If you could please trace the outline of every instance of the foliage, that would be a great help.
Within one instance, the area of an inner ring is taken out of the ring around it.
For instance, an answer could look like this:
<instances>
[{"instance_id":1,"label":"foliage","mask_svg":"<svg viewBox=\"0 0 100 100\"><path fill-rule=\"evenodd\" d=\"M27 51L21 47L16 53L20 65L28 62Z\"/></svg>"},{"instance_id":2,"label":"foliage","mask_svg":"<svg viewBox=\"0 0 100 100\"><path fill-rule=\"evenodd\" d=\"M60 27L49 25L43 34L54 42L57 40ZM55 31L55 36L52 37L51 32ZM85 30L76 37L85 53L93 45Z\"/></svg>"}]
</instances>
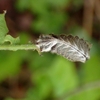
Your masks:
<instances>
[{"instance_id":1,"label":"foliage","mask_svg":"<svg viewBox=\"0 0 100 100\"><path fill-rule=\"evenodd\" d=\"M17 6L15 6L19 9L17 10L24 11L25 9L29 9L30 10L38 16L38 18L32 22L32 27L35 31L47 34L48 33L53 33L51 32L57 33L57 34L61 32L62 26L64 23L67 18L68 20L68 17L66 17L64 12L63 10L59 10L59 6L62 9L64 9L66 4L71 0L61 0L63 1L57 0L41 0L43 1L37 0L18 0L17 2ZM53 6L50 6L51 5Z\"/></svg>"},{"instance_id":2,"label":"foliage","mask_svg":"<svg viewBox=\"0 0 100 100\"><path fill-rule=\"evenodd\" d=\"M0 43L3 43L1 42L5 39L4 38L8 31L8 29L6 25L6 23L4 19L5 17L5 12L4 14L0 14L0 31L1 29L0 34Z\"/></svg>"},{"instance_id":3,"label":"foliage","mask_svg":"<svg viewBox=\"0 0 100 100\"><path fill-rule=\"evenodd\" d=\"M0 14L0 44L4 44L6 42L10 42L10 44L14 44L19 43L19 37L15 38L14 38L10 35L5 35L8 33L8 29L5 21L5 17L6 11L2 14Z\"/></svg>"},{"instance_id":4,"label":"foliage","mask_svg":"<svg viewBox=\"0 0 100 100\"><path fill-rule=\"evenodd\" d=\"M53 100L57 99L66 100L99 100L100 98L100 56L99 49L100 51L100 46L98 42L96 41L91 37L88 38L88 35L82 29L79 25L74 24L72 27L68 25L70 28L69 32L77 33L77 35L84 37L89 40L90 39L93 45L91 53L91 58L85 64L79 63L73 63L65 59L60 56L57 56L54 54L45 53L40 56L37 52L29 51L15 51L17 52L9 51L0 51L0 81L1 83L8 78L12 78L16 79L17 75L20 73L23 62L26 62L29 69L30 69L32 85L27 91L25 98L21 99L22 100ZM65 11L66 8L71 0L24 0L17 0L15 4L17 11L21 13L27 10L32 12L31 13L35 16L37 16L36 19L32 20L31 27L31 28L35 34L42 33L47 34L53 32L55 33L53 34L59 34L67 31L63 29L63 26L70 20L70 16L68 12ZM0 45L8 44L13 45L24 43L27 43L29 36L24 34L28 33L27 32L23 32L24 35L21 37L21 43L18 36L18 38L14 38L10 35L7 35L8 31L8 29L5 22L5 12L4 14L0 14ZM80 0L77 0L78 3L76 4L77 3L73 0L75 4L73 4L73 6L78 8L74 10L81 9L79 8L81 7L76 5L79 4L81 4ZM8 97L4 100L13 100L13 98L12 97ZM96 81L99 84L95 84ZM86 84L89 87L85 87ZM22 35L21 31L20 34ZM92 83L93 85L90 84ZM21 91L22 87L20 90Z\"/></svg>"}]
</instances>

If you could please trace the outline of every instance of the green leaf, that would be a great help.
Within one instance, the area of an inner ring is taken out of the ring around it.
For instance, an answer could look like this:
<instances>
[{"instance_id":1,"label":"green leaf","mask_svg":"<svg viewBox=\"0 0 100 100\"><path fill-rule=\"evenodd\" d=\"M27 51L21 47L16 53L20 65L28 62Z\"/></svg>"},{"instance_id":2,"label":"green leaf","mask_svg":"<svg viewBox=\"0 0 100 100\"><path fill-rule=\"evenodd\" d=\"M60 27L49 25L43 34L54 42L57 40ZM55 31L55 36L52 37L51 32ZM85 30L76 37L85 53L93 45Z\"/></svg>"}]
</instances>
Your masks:
<instances>
[{"instance_id":1,"label":"green leaf","mask_svg":"<svg viewBox=\"0 0 100 100\"><path fill-rule=\"evenodd\" d=\"M0 44L1 44L5 36L8 32L8 30L5 19L5 12L2 14L0 14Z\"/></svg>"},{"instance_id":2,"label":"green leaf","mask_svg":"<svg viewBox=\"0 0 100 100\"><path fill-rule=\"evenodd\" d=\"M59 97L66 93L68 91L76 87L77 87L78 83L78 78L74 64L74 63L71 62L59 56L55 57L51 59L50 58L46 59L44 55L43 57L39 57L42 59L37 59L32 61L33 63L37 62L37 65L35 63L34 66L42 66L41 67L41 68L36 70L36 68L33 75L33 81L36 86L35 85L34 91L30 91L32 92L32 96L30 93L31 99L34 100L45 100L43 99L50 100L46 98L52 97L50 98L54 98L54 96L58 97L59 95ZM45 58L45 62L44 59L44 57ZM38 63L42 62L41 63L41 64ZM48 62L48 59L50 59L49 60ZM54 99L49 99L52 100Z\"/></svg>"},{"instance_id":3,"label":"green leaf","mask_svg":"<svg viewBox=\"0 0 100 100\"><path fill-rule=\"evenodd\" d=\"M14 52L9 52L11 51L5 52L6 51L1 51L0 54L0 82L6 78L10 76L12 76L16 74L16 72L17 74L20 68L20 66L19 66L21 62L23 57L23 53L25 52L21 51L17 51L16 53Z\"/></svg>"},{"instance_id":4,"label":"green leaf","mask_svg":"<svg viewBox=\"0 0 100 100\"><path fill-rule=\"evenodd\" d=\"M47 13L40 15L42 16L37 19L39 20L35 20L32 25L33 29L34 27L36 31L40 31L46 34L48 33L52 33L53 32L58 34L58 32L59 34L62 27L62 24L64 24L65 20L66 17L66 20L69 18L64 16L66 15L62 12L58 12L54 13L55 12L50 12L48 13L47 11Z\"/></svg>"},{"instance_id":5,"label":"green leaf","mask_svg":"<svg viewBox=\"0 0 100 100\"><path fill-rule=\"evenodd\" d=\"M53 5L59 8L60 7L66 7L70 1L71 0L48 0L49 4L50 2L52 6Z\"/></svg>"},{"instance_id":6,"label":"green leaf","mask_svg":"<svg viewBox=\"0 0 100 100\"><path fill-rule=\"evenodd\" d=\"M59 57L57 57L54 61L54 62L51 67L51 69L49 69L49 74L51 82L52 82L53 88L54 93L56 97L62 96L64 94L68 91L74 89L76 86L77 88L78 82L78 78L75 67L74 63L71 62L63 58Z\"/></svg>"},{"instance_id":7,"label":"green leaf","mask_svg":"<svg viewBox=\"0 0 100 100\"><path fill-rule=\"evenodd\" d=\"M65 100L100 100L97 98L100 98L100 88L96 89L94 89L90 90L92 89L85 91L81 92L68 98L64 99Z\"/></svg>"},{"instance_id":8,"label":"green leaf","mask_svg":"<svg viewBox=\"0 0 100 100\"><path fill-rule=\"evenodd\" d=\"M85 83L94 81L99 80L100 80L100 58L97 54L92 56L91 56L90 60L86 61L88 62L82 66L84 69L83 68L84 72L84 76L83 80Z\"/></svg>"},{"instance_id":9,"label":"green leaf","mask_svg":"<svg viewBox=\"0 0 100 100\"><path fill-rule=\"evenodd\" d=\"M9 43L10 41L10 44L16 44L20 43L20 41L19 37L15 38L14 38L10 35L6 35L3 41L3 43Z\"/></svg>"}]
</instances>

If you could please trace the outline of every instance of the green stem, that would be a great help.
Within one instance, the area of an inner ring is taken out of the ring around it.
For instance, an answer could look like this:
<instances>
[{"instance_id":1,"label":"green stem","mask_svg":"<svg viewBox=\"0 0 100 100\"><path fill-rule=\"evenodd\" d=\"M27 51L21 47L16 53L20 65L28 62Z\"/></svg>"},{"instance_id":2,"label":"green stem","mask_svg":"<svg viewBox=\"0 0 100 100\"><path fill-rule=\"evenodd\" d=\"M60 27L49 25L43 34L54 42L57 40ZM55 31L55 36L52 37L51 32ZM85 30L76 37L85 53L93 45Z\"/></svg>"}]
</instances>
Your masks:
<instances>
[{"instance_id":1,"label":"green stem","mask_svg":"<svg viewBox=\"0 0 100 100\"><path fill-rule=\"evenodd\" d=\"M14 45L0 45L0 50L9 50L13 51L22 50L37 50L37 47L33 44L26 44L20 45L16 45L12 44Z\"/></svg>"}]
</instances>

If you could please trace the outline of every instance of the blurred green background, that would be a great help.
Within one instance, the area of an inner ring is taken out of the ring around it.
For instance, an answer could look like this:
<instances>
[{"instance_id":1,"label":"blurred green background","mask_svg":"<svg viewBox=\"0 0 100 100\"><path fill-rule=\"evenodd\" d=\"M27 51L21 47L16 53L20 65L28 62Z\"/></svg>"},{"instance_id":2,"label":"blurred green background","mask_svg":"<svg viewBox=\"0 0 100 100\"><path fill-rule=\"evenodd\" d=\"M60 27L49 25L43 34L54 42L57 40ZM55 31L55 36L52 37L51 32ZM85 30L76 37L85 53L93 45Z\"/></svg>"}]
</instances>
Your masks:
<instances>
[{"instance_id":1,"label":"blurred green background","mask_svg":"<svg viewBox=\"0 0 100 100\"><path fill-rule=\"evenodd\" d=\"M100 1L98 0L0 0L0 11L2 14L3 10L7 10L6 19L7 25L9 29L9 34L15 37L20 36L21 44L29 43L30 39L33 43L40 34L51 34L49 33L58 34L68 34L77 35L82 38L93 44L90 52L91 58L85 63L75 63L71 62L60 56L53 54L47 53L43 53L41 57L36 51L15 51L17 52L9 51L0 51L0 100L56 100L100 100Z\"/></svg>"}]
</instances>

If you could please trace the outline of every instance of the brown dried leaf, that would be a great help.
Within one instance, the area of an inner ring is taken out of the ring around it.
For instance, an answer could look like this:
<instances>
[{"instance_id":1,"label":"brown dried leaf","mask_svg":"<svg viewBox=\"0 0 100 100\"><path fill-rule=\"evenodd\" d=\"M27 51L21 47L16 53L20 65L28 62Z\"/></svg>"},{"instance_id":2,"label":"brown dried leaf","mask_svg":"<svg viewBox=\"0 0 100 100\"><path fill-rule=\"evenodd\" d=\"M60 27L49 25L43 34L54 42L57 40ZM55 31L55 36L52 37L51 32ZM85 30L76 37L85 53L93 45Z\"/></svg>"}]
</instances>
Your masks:
<instances>
[{"instance_id":1,"label":"brown dried leaf","mask_svg":"<svg viewBox=\"0 0 100 100\"><path fill-rule=\"evenodd\" d=\"M83 62L83 63L88 59L90 58L89 54L90 48L89 42L88 44L85 40L81 39L77 36L67 35L69 36L64 35L60 35L58 36L51 34L49 35L41 35L37 41L36 47L37 46L40 50L42 52L47 52L52 51L50 52L55 53L64 57L71 61L76 62Z\"/></svg>"}]
</instances>

